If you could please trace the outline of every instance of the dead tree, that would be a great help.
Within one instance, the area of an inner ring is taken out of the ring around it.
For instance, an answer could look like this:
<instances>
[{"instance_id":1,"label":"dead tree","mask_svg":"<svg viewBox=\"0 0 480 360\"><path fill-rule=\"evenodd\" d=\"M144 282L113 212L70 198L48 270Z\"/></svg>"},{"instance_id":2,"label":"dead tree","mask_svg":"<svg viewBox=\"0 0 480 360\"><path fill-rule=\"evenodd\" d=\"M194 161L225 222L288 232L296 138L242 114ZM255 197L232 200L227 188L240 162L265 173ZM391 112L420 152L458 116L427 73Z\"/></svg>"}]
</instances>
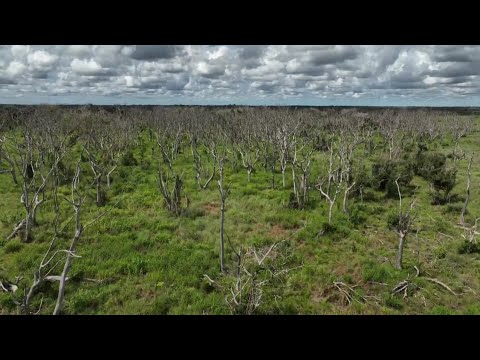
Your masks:
<instances>
[{"instance_id":1,"label":"dead tree","mask_svg":"<svg viewBox=\"0 0 480 360\"><path fill-rule=\"evenodd\" d=\"M464 158L465 154L463 150L459 149L459 143L461 138L465 136L473 130L474 126L474 120L470 117L460 116L456 116L450 115L448 119L449 130L454 143L453 158L455 167L460 159Z\"/></svg>"},{"instance_id":2,"label":"dead tree","mask_svg":"<svg viewBox=\"0 0 480 360\"><path fill-rule=\"evenodd\" d=\"M196 174L195 178L196 178L199 189L202 190L206 189L215 176L216 170L216 166L217 146L215 140L212 141L209 147L208 145L208 141L206 141L207 145L203 147L212 158L211 173L205 168L208 162L208 157L205 161L201 154L202 151L200 141L197 135L192 135L190 140L192 157Z\"/></svg>"},{"instance_id":3,"label":"dead tree","mask_svg":"<svg viewBox=\"0 0 480 360\"><path fill-rule=\"evenodd\" d=\"M18 184L16 174L15 165L10 155L9 151L7 147L6 138L7 129L6 128L6 119L0 125L0 164L1 166L2 160L6 161L10 167L10 169L4 169L0 168L0 174L5 173L11 173L14 184Z\"/></svg>"},{"instance_id":4,"label":"dead tree","mask_svg":"<svg viewBox=\"0 0 480 360\"><path fill-rule=\"evenodd\" d=\"M402 144L402 133L401 129L403 117L402 114L396 114L391 111L387 111L383 114L379 115L377 122L379 129L379 133L383 138L384 144L384 148L388 150L389 160L396 158L399 156Z\"/></svg>"},{"instance_id":5,"label":"dead tree","mask_svg":"<svg viewBox=\"0 0 480 360\"><path fill-rule=\"evenodd\" d=\"M304 208L308 201L308 197L309 181L308 183L310 169L312 158L312 156L314 149L307 144L307 147L303 147L301 153L302 154L301 159L297 163L298 166L301 173L298 187L297 196L297 202L300 208Z\"/></svg>"},{"instance_id":6,"label":"dead tree","mask_svg":"<svg viewBox=\"0 0 480 360\"><path fill-rule=\"evenodd\" d=\"M37 124L33 123L32 119L22 119L24 123L18 123L21 134L21 141L14 134L9 139L12 146L15 150L15 155L11 158L18 169L22 179L22 192L20 200L25 210L25 216L23 220L15 226L12 232L7 238L8 240L14 237L18 234L22 234L22 242L30 242L32 239L32 228L36 223L37 213L39 208L45 201L45 193L49 178L57 169L58 165L65 153L64 143L66 138L64 138L53 153L52 163L47 163L46 160L47 149L40 145L39 134L40 130L35 128ZM34 137L33 133L37 133L37 138Z\"/></svg>"},{"instance_id":7,"label":"dead tree","mask_svg":"<svg viewBox=\"0 0 480 360\"><path fill-rule=\"evenodd\" d=\"M230 241L229 243L237 259L237 263L233 274L228 274L223 278L221 283L211 279L208 275L204 275L205 280L212 286L224 294L226 303L230 309L232 314L238 314L251 315L259 312L261 307L265 302L265 298L271 295L271 289L275 289L277 293L283 289L283 285L288 278L290 272L303 267L303 264L299 265L292 263L292 259L289 255L287 242L284 239L269 246L258 248L251 246L244 249L241 245L239 251L235 250Z\"/></svg>"},{"instance_id":8,"label":"dead tree","mask_svg":"<svg viewBox=\"0 0 480 360\"><path fill-rule=\"evenodd\" d=\"M240 154L243 166L247 172L247 179L250 183L251 175L255 168L255 165L260 158L260 149L255 138L255 135L251 129L247 129L242 137L241 143L237 145L236 150ZM264 140L268 143L266 139Z\"/></svg>"},{"instance_id":9,"label":"dead tree","mask_svg":"<svg viewBox=\"0 0 480 360\"><path fill-rule=\"evenodd\" d=\"M395 181L397 187L399 198L399 210L398 217L393 218L390 222L390 226L399 237L399 242L395 266L398 269L402 269L403 253L405 241L408 234L415 219L415 218L412 212L416 204L416 200L415 195L412 199L408 210L404 212L402 208L402 197L399 184L398 177Z\"/></svg>"},{"instance_id":10,"label":"dead tree","mask_svg":"<svg viewBox=\"0 0 480 360\"><path fill-rule=\"evenodd\" d=\"M224 183L224 170L225 152L221 152L218 157L218 163L219 175L218 186L221 204L220 213L220 266L221 272L225 272L225 251L224 233L225 211L226 211L225 204L228 197L230 193L230 183L225 188Z\"/></svg>"},{"instance_id":11,"label":"dead tree","mask_svg":"<svg viewBox=\"0 0 480 360\"><path fill-rule=\"evenodd\" d=\"M332 196L324 191L322 187L322 184L320 183L316 185L317 188L320 192L327 200L329 203L329 210L328 221L329 225L331 225L333 220L333 208L339 194L341 190L341 182L337 182L336 185L335 191L333 195L334 196Z\"/></svg>"},{"instance_id":12,"label":"dead tree","mask_svg":"<svg viewBox=\"0 0 480 360\"><path fill-rule=\"evenodd\" d=\"M341 191L344 177L341 171L341 165L338 163L338 167L334 167L335 161L333 149L334 145L333 142L330 146L329 166L328 171L328 186L325 192L322 186L323 184L323 179L315 186L325 198L329 205L329 215L328 220L331 226L333 219L333 208L337 199L338 195ZM335 190L332 196L331 191L332 184L335 184Z\"/></svg>"},{"instance_id":13,"label":"dead tree","mask_svg":"<svg viewBox=\"0 0 480 360\"><path fill-rule=\"evenodd\" d=\"M463 205L460 217L460 224L464 226L465 221L464 217L466 212L470 196L470 188L471 168L472 165L474 154L473 152L472 154L469 161L467 172L467 178L466 195L464 205Z\"/></svg>"},{"instance_id":14,"label":"dead tree","mask_svg":"<svg viewBox=\"0 0 480 360\"><path fill-rule=\"evenodd\" d=\"M81 219L81 212L82 206L85 200L86 196L82 195L79 184L80 182L80 175L81 169L78 161L75 174L72 183L71 199L64 198L66 201L72 205L74 213L74 235L69 246L68 250L62 250L66 253L66 257L62 273L53 279L59 281L59 287L57 299L53 314L54 315L60 315L63 310L64 305L65 291L66 283L68 279L68 275L74 258L80 258L76 253L79 240L86 229L95 223L109 211L107 210L103 212L84 226ZM116 206L115 203L110 210Z\"/></svg>"},{"instance_id":15,"label":"dead tree","mask_svg":"<svg viewBox=\"0 0 480 360\"><path fill-rule=\"evenodd\" d=\"M290 159L291 154L291 149L294 145L295 134L300 123L298 122L297 124L293 124L281 123L276 130L275 135L275 142L278 149L280 169L282 173L282 183L284 189L286 185L285 173Z\"/></svg>"},{"instance_id":16,"label":"dead tree","mask_svg":"<svg viewBox=\"0 0 480 360\"><path fill-rule=\"evenodd\" d=\"M476 218L473 226L470 226L462 225L463 231L464 229L464 234L462 234L462 236L466 241L472 245L476 245L477 243L477 236L480 235L480 232L477 231L478 222L480 218Z\"/></svg>"},{"instance_id":17,"label":"dead tree","mask_svg":"<svg viewBox=\"0 0 480 360\"><path fill-rule=\"evenodd\" d=\"M182 176L177 174L172 171L169 174L160 167L159 170L159 189L164 200L167 209L173 214L177 216L181 214L182 210L181 201L182 203L182 193L184 185L183 183Z\"/></svg>"},{"instance_id":18,"label":"dead tree","mask_svg":"<svg viewBox=\"0 0 480 360\"><path fill-rule=\"evenodd\" d=\"M162 109L156 109L153 115L154 126L156 126L156 137L158 146L164 163L172 170L173 162L177 157L180 152L184 133L183 124L184 126L184 119L179 116L178 112L174 109L170 110Z\"/></svg>"}]
</instances>

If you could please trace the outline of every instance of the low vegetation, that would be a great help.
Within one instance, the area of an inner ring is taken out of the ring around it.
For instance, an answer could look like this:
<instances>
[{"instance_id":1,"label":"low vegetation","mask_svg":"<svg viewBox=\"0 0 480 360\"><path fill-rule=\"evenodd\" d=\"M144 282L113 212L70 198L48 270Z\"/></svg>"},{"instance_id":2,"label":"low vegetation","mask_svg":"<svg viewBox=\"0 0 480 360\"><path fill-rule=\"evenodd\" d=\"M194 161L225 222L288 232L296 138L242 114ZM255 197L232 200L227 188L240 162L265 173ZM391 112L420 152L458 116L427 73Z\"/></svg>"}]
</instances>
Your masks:
<instances>
[{"instance_id":1,"label":"low vegetation","mask_svg":"<svg viewBox=\"0 0 480 360\"><path fill-rule=\"evenodd\" d=\"M218 107L11 107L0 108L0 314L480 314L480 251L478 221L480 217L480 168L475 154L480 153L477 117L436 110Z\"/></svg>"}]
</instances>

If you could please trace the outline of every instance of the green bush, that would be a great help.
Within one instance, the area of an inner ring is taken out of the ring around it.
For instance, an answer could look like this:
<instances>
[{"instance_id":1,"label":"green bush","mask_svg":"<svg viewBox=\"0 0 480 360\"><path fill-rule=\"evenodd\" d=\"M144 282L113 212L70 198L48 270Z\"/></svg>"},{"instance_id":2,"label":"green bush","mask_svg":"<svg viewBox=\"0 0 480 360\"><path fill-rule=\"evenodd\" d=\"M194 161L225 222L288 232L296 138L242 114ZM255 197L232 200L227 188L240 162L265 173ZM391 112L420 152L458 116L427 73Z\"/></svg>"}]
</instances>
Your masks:
<instances>
[{"instance_id":1,"label":"green bush","mask_svg":"<svg viewBox=\"0 0 480 360\"><path fill-rule=\"evenodd\" d=\"M463 208L463 203L449 203L444 210L444 213L453 213L460 214ZM469 214L468 209L466 209L465 214Z\"/></svg>"},{"instance_id":2,"label":"green bush","mask_svg":"<svg viewBox=\"0 0 480 360\"><path fill-rule=\"evenodd\" d=\"M350 219L351 223L358 226L366 223L368 219L368 216L365 211L365 206L359 204L355 204L351 207L350 214Z\"/></svg>"},{"instance_id":3,"label":"green bush","mask_svg":"<svg viewBox=\"0 0 480 360\"><path fill-rule=\"evenodd\" d=\"M463 254L480 253L480 244L471 242L467 240L466 240L459 246L458 250L459 254Z\"/></svg>"},{"instance_id":4,"label":"green bush","mask_svg":"<svg viewBox=\"0 0 480 360\"><path fill-rule=\"evenodd\" d=\"M449 202L451 192L456 184L456 176L457 172L454 168L437 173L431 177L431 183L433 191L431 192L432 200L432 204L437 205L441 205Z\"/></svg>"},{"instance_id":5,"label":"green bush","mask_svg":"<svg viewBox=\"0 0 480 360\"><path fill-rule=\"evenodd\" d=\"M402 188L407 186L413 178L414 172L414 167L411 162L401 159L403 160L382 160L374 164L372 168L372 185L375 189L386 192L386 196L394 198L399 196L395 180L398 179L399 186Z\"/></svg>"},{"instance_id":6,"label":"green bush","mask_svg":"<svg viewBox=\"0 0 480 360\"><path fill-rule=\"evenodd\" d=\"M132 151L130 150L123 155L121 163L124 166L134 166L138 165L138 162L134 156Z\"/></svg>"},{"instance_id":7,"label":"green bush","mask_svg":"<svg viewBox=\"0 0 480 360\"><path fill-rule=\"evenodd\" d=\"M396 309L402 309L403 305L401 298L389 294L389 295L385 297L385 305L391 308Z\"/></svg>"},{"instance_id":8,"label":"green bush","mask_svg":"<svg viewBox=\"0 0 480 360\"><path fill-rule=\"evenodd\" d=\"M438 173L443 171L445 168L447 159L445 155L441 153L432 153L420 152L417 156L416 160L415 169L415 174L424 178L425 179L430 181L434 179Z\"/></svg>"},{"instance_id":9,"label":"green bush","mask_svg":"<svg viewBox=\"0 0 480 360\"><path fill-rule=\"evenodd\" d=\"M18 252L24 247L24 246L25 245L18 241L10 241L5 245L4 250L5 254L13 253Z\"/></svg>"},{"instance_id":10,"label":"green bush","mask_svg":"<svg viewBox=\"0 0 480 360\"><path fill-rule=\"evenodd\" d=\"M363 279L366 281L385 282L393 277L393 269L389 266L372 262L368 262L363 269Z\"/></svg>"},{"instance_id":11,"label":"green bush","mask_svg":"<svg viewBox=\"0 0 480 360\"><path fill-rule=\"evenodd\" d=\"M449 315L453 314L452 310L451 310L444 306L436 306L432 308L429 313L431 315Z\"/></svg>"}]
</instances>

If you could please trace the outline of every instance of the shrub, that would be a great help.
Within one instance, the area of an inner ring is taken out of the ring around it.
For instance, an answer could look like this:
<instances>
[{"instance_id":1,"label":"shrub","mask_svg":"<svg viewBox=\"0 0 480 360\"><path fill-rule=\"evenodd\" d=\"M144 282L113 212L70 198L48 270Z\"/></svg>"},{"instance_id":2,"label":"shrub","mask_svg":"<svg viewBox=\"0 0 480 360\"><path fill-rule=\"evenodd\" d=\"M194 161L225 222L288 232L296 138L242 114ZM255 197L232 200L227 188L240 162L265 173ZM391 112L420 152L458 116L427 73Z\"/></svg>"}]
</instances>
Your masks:
<instances>
[{"instance_id":1,"label":"shrub","mask_svg":"<svg viewBox=\"0 0 480 360\"><path fill-rule=\"evenodd\" d=\"M389 294L385 299L385 305L391 308L396 309L401 309L403 306L403 304L400 298L394 296Z\"/></svg>"},{"instance_id":2,"label":"shrub","mask_svg":"<svg viewBox=\"0 0 480 360\"><path fill-rule=\"evenodd\" d=\"M357 204L356 204L351 207L350 218L351 223L355 225L360 225L364 224L368 220L368 216L365 212L365 207Z\"/></svg>"},{"instance_id":3,"label":"shrub","mask_svg":"<svg viewBox=\"0 0 480 360\"><path fill-rule=\"evenodd\" d=\"M134 166L138 165L138 162L134 156L132 151L130 150L123 155L121 163L124 166Z\"/></svg>"},{"instance_id":4,"label":"shrub","mask_svg":"<svg viewBox=\"0 0 480 360\"><path fill-rule=\"evenodd\" d=\"M336 231L336 225L334 224L330 224L327 222L323 222L321 225L320 229L319 234L322 235L333 233Z\"/></svg>"},{"instance_id":5,"label":"shrub","mask_svg":"<svg viewBox=\"0 0 480 360\"><path fill-rule=\"evenodd\" d=\"M5 254L14 253L20 251L24 246L23 244L17 241L10 241L5 245L4 250Z\"/></svg>"},{"instance_id":6,"label":"shrub","mask_svg":"<svg viewBox=\"0 0 480 360\"><path fill-rule=\"evenodd\" d=\"M463 254L480 253L480 244L471 242L471 241L466 240L459 246L458 250L459 254Z\"/></svg>"},{"instance_id":7,"label":"shrub","mask_svg":"<svg viewBox=\"0 0 480 360\"><path fill-rule=\"evenodd\" d=\"M459 213L461 212L463 208L463 204L461 203L450 203L452 204L448 204L447 206L444 210L445 213ZM465 214L469 214L468 209L466 209Z\"/></svg>"},{"instance_id":8,"label":"shrub","mask_svg":"<svg viewBox=\"0 0 480 360\"><path fill-rule=\"evenodd\" d=\"M432 204L437 205L441 205L449 202L451 192L456 184L456 175L457 171L454 169L450 169L437 173L431 177L431 186L433 191L431 191L432 200Z\"/></svg>"},{"instance_id":9,"label":"shrub","mask_svg":"<svg viewBox=\"0 0 480 360\"><path fill-rule=\"evenodd\" d=\"M393 272L392 268L386 265L370 262L364 266L363 271L363 279L366 281L385 282L389 280L393 276L392 272Z\"/></svg>"},{"instance_id":10,"label":"shrub","mask_svg":"<svg viewBox=\"0 0 480 360\"><path fill-rule=\"evenodd\" d=\"M415 174L424 178L425 179L430 181L434 179L438 173L442 172L445 168L447 159L445 155L440 153L429 153L421 152L417 154L415 169Z\"/></svg>"},{"instance_id":11,"label":"shrub","mask_svg":"<svg viewBox=\"0 0 480 360\"><path fill-rule=\"evenodd\" d=\"M383 160L373 165L372 170L372 186L378 190L385 191L388 197L398 197L398 192L395 181L398 177L398 182L400 187L405 187L409 184L413 177L414 173L413 165L409 162L405 160Z\"/></svg>"},{"instance_id":12,"label":"shrub","mask_svg":"<svg viewBox=\"0 0 480 360\"><path fill-rule=\"evenodd\" d=\"M451 310L444 306L436 306L430 310L429 314L432 315L449 315L453 313Z\"/></svg>"}]
</instances>

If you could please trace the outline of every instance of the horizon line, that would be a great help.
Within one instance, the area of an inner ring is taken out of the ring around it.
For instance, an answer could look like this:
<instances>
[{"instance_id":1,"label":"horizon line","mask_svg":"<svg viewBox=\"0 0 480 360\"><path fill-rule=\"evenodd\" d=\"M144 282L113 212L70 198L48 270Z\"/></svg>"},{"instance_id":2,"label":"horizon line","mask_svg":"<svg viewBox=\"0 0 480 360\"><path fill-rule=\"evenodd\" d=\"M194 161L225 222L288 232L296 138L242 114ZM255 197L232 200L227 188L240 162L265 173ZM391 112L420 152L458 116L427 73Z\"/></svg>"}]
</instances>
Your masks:
<instances>
[{"instance_id":1,"label":"horizon line","mask_svg":"<svg viewBox=\"0 0 480 360\"><path fill-rule=\"evenodd\" d=\"M20 103L0 103L0 106L154 106L173 107L178 106L201 107L233 107L231 106L240 107L295 107L326 108L330 107L357 108L480 108L480 105L476 106L472 105L392 105L318 105L296 104L280 104L276 105L268 104L263 105L259 104L180 104L147 104L149 103L141 104L114 104L116 103L106 104L80 103L34 103L30 104Z\"/></svg>"}]
</instances>

